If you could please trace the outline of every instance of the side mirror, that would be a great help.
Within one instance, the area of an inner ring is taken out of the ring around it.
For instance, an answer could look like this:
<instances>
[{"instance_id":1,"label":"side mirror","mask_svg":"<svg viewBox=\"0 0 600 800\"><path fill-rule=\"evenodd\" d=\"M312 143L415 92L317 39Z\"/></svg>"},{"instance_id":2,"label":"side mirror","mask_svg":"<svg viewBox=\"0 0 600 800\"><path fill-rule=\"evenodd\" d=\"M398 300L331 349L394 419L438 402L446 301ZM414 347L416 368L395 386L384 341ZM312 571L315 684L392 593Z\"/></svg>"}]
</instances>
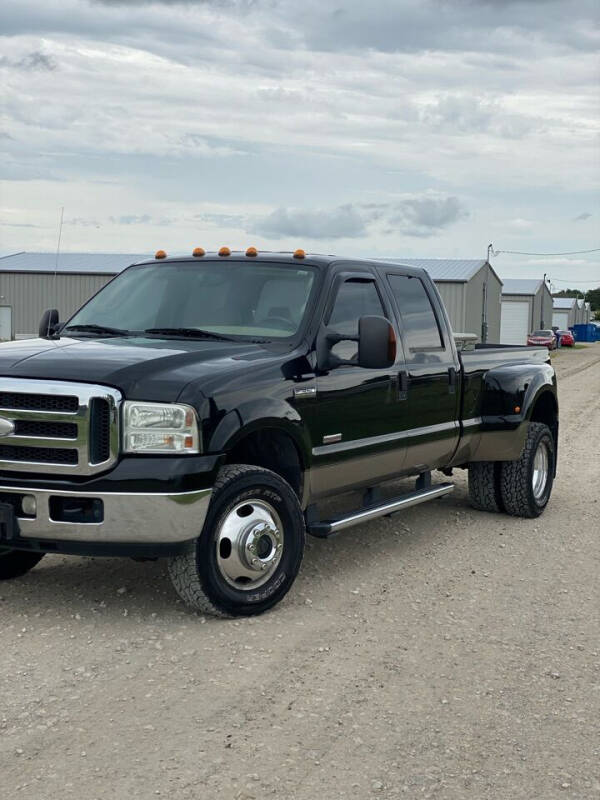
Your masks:
<instances>
[{"instance_id":1,"label":"side mirror","mask_svg":"<svg viewBox=\"0 0 600 800\"><path fill-rule=\"evenodd\" d=\"M392 325L386 318L378 316L364 316L359 319L358 354L358 366L373 369L384 369L393 365L396 358L396 336Z\"/></svg>"},{"instance_id":2,"label":"side mirror","mask_svg":"<svg viewBox=\"0 0 600 800\"><path fill-rule=\"evenodd\" d=\"M38 334L40 338L51 338L56 331L56 329L59 323L59 312L55 309L49 309L44 312L40 321Z\"/></svg>"}]
</instances>

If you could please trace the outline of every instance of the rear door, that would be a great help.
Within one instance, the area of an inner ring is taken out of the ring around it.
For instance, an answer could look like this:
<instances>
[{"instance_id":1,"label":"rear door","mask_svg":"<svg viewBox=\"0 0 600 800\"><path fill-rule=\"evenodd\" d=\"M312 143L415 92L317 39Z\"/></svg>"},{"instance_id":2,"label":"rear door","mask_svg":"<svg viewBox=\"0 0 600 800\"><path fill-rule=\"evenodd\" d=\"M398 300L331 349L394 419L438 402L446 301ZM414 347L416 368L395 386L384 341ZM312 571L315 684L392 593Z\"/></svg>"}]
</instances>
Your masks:
<instances>
[{"instance_id":1,"label":"rear door","mask_svg":"<svg viewBox=\"0 0 600 800\"><path fill-rule=\"evenodd\" d=\"M400 368L399 379L400 387L405 389L409 423L406 433L406 454L404 470L414 472L420 472L448 464L458 444L460 432L459 420L460 404L460 365L439 298L430 289L422 278L407 272L386 269L386 281L397 309L404 349L405 364Z\"/></svg>"}]
</instances>

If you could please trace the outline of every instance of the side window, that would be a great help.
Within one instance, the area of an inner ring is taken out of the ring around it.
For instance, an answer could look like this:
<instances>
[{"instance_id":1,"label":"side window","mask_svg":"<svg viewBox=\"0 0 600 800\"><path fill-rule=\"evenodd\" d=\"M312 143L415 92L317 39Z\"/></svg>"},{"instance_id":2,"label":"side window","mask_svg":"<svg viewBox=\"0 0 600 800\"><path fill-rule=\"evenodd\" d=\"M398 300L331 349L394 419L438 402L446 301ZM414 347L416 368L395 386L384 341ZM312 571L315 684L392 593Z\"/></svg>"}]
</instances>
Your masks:
<instances>
[{"instance_id":1,"label":"side window","mask_svg":"<svg viewBox=\"0 0 600 800\"><path fill-rule=\"evenodd\" d=\"M350 336L358 336L358 322L360 317L368 315L386 316L374 281L359 279L346 281L339 287L328 322L328 327L338 333ZM332 352L339 357L345 359L352 359L357 353L357 342L343 341L333 346Z\"/></svg>"},{"instance_id":2,"label":"side window","mask_svg":"<svg viewBox=\"0 0 600 800\"><path fill-rule=\"evenodd\" d=\"M436 315L423 283L419 278L399 275L388 275L388 279L398 307L403 322L405 343L410 352L444 348L444 343Z\"/></svg>"}]
</instances>

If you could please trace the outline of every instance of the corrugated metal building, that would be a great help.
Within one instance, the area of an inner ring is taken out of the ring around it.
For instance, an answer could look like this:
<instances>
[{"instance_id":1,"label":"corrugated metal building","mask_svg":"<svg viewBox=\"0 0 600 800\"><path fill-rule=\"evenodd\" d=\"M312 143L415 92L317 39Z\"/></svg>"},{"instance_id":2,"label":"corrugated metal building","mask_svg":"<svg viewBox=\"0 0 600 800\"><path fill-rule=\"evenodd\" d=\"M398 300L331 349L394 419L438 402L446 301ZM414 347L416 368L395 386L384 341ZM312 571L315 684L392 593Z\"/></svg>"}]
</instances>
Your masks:
<instances>
[{"instance_id":1,"label":"corrugated metal building","mask_svg":"<svg viewBox=\"0 0 600 800\"><path fill-rule=\"evenodd\" d=\"M586 301L584 306L585 308L584 323L590 323L592 320L591 303Z\"/></svg>"},{"instance_id":2,"label":"corrugated metal building","mask_svg":"<svg viewBox=\"0 0 600 800\"><path fill-rule=\"evenodd\" d=\"M542 328L548 328L552 325L553 300L550 290L543 279L503 279L500 341L504 344L511 344L522 345L526 344L528 334L534 330Z\"/></svg>"},{"instance_id":3,"label":"corrugated metal building","mask_svg":"<svg viewBox=\"0 0 600 800\"><path fill-rule=\"evenodd\" d=\"M21 252L16 254L0 257L0 340L36 336L43 311L49 308L58 308L61 320L66 319L115 275L130 264L149 257L141 254L110 254L68 253L60 254L57 261L56 253Z\"/></svg>"},{"instance_id":4,"label":"corrugated metal building","mask_svg":"<svg viewBox=\"0 0 600 800\"><path fill-rule=\"evenodd\" d=\"M552 326L564 330L576 324L577 302L575 298L565 297L553 297L553 304Z\"/></svg>"},{"instance_id":5,"label":"corrugated metal building","mask_svg":"<svg viewBox=\"0 0 600 800\"><path fill-rule=\"evenodd\" d=\"M577 299L576 324L583 324L587 322L586 314L585 301L582 299Z\"/></svg>"},{"instance_id":6,"label":"corrugated metal building","mask_svg":"<svg viewBox=\"0 0 600 800\"><path fill-rule=\"evenodd\" d=\"M450 259L432 259L394 258L384 259L395 263L424 268L435 282L447 310L454 331L474 333L483 341L498 343L500 339L500 316L502 281L487 260L468 259L464 260Z\"/></svg>"}]
</instances>

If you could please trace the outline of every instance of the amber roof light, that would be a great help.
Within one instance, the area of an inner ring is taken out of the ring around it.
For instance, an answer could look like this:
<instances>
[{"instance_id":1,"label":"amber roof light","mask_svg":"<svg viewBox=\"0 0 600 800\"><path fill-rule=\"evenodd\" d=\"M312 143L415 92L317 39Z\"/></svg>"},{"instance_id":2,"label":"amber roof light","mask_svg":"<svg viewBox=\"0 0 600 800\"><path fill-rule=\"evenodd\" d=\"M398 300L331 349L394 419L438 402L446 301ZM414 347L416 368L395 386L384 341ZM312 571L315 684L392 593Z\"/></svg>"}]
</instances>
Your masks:
<instances>
[{"instance_id":1,"label":"amber roof light","mask_svg":"<svg viewBox=\"0 0 600 800\"><path fill-rule=\"evenodd\" d=\"M164 259L167 257L167 253L163 250L157 250L155 254L155 258L156 260L160 259Z\"/></svg>"},{"instance_id":2,"label":"amber roof light","mask_svg":"<svg viewBox=\"0 0 600 800\"><path fill-rule=\"evenodd\" d=\"M252 246L251 246L247 248L246 252L246 256L249 257L256 257L258 254L257 248Z\"/></svg>"},{"instance_id":3,"label":"amber roof light","mask_svg":"<svg viewBox=\"0 0 600 800\"><path fill-rule=\"evenodd\" d=\"M196 247L193 251L192 256L198 258L205 256L205 252L204 248L200 247Z\"/></svg>"},{"instance_id":4,"label":"amber roof light","mask_svg":"<svg viewBox=\"0 0 600 800\"><path fill-rule=\"evenodd\" d=\"M301 249L297 249L294 253L293 256L294 258L301 259L305 258L305 251Z\"/></svg>"},{"instance_id":5,"label":"amber roof light","mask_svg":"<svg viewBox=\"0 0 600 800\"><path fill-rule=\"evenodd\" d=\"M225 257L230 256L231 252L230 248L225 246L224 246L219 249L218 254L221 257Z\"/></svg>"}]
</instances>

